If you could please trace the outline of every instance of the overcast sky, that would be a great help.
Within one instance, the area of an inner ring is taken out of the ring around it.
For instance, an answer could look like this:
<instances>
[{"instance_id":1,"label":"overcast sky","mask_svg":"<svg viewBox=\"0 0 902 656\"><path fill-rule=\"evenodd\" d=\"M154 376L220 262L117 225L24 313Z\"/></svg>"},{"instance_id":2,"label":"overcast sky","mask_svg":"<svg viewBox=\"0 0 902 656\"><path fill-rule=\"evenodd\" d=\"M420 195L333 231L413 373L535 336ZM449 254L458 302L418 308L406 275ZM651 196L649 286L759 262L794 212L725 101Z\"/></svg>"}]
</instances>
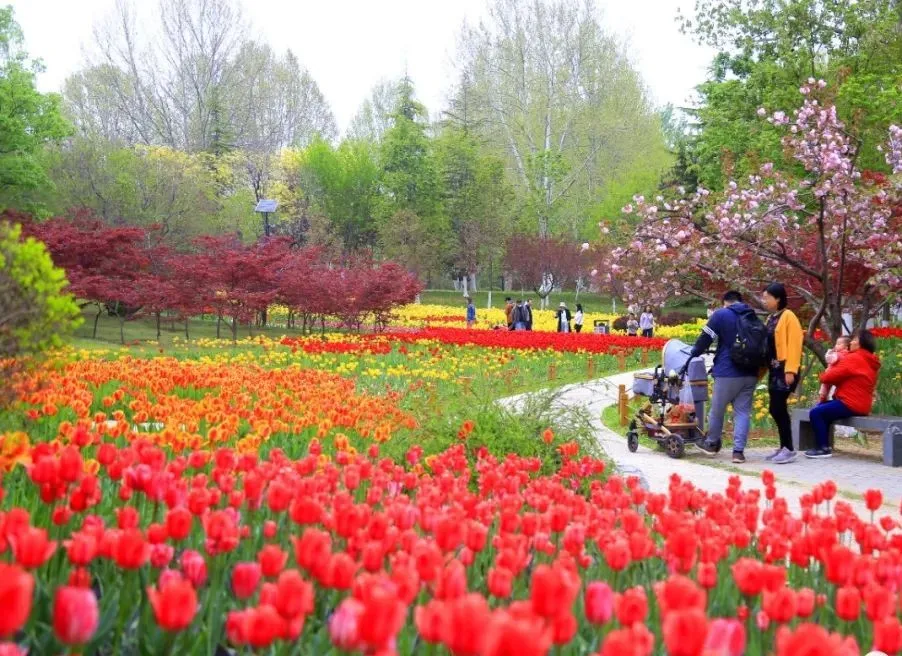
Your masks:
<instances>
[{"instance_id":1,"label":"overcast sky","mask_svg":"<svg viewBox=\"0 0 902 656\"><path fill-rule=\"evenodd\" d=\"M441 109L453 78L455 44L464 20L475 22L485 15L486 0L257 0L242 3L245 16L252 24L251 34L280 50L290 48L308 68L333 109L340 128L344 130L373 85L382 79L398 78L406 70L415 83L418 95L432 113ZM684 105L703 78L713 53L680 33L675 18L678 7L690 11L694 0L597 0L605 27L629 42L635 62L657 102ZM17 19L23 29L30 55L42 58L48 70L37 80L42 91L58 91L63 80L83 64L85 48L90 49L94 23L112 12L115 0L11 0ZM155 0L140 0L149 5Z\"/></svg>"}]
</instances>

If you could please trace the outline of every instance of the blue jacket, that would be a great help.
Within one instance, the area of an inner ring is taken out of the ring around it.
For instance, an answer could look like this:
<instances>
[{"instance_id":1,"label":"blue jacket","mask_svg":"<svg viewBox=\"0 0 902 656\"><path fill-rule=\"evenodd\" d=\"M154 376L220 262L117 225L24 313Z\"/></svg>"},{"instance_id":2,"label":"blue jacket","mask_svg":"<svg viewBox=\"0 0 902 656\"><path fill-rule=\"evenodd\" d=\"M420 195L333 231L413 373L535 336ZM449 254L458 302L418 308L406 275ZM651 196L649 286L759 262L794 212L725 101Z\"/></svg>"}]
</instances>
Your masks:
<instances>
[{"instance_id":1,"label":"blue jacket","mask_svg":"<svg viewBox=\"0 0 902 656\"><path fill-rule=\"evenodd\" d=\"M747 309L749 306L744 303L736 303L730 306L716 310L708 320L692 349L692 357L696 357L705 352L716 338L717 343L711 375L715 378L731 378L757 376L757 371L748 371L739 369L730 358L730 350L737 337L738 329L738 315L736 311Z\"/></svg>"},{"instance_id":2,"label":"blue jacket","mask_svg":"<svg viewBox=\"0 0 902 656\"><path fill-rule=\"evenodd\" d=\"M466 321L475 321L476 317L476 309L474 305L468 305L466 309Z\"/></svg>"}]
</instances>

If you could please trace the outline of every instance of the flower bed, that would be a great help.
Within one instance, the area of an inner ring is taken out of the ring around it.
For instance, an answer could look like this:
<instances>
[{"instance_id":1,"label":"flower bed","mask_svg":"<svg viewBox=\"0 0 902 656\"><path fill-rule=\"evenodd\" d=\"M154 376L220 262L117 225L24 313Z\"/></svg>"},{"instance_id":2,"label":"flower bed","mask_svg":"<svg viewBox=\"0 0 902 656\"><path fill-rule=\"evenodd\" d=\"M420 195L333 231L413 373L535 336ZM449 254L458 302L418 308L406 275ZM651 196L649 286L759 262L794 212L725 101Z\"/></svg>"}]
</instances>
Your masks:
<instances>
[{"instance_id":1,"label":"flower bed","mask_svg":"<svg viewBox=\"0 0 902 656\"><path fill-rule=\"evenodd\" d=\"M562 352L609 353L639 349L660 350L667 341L662 338L652 338L630 337L619 335L598 335L590 333L567 333L528 331L512 331L504 330L482 331L451 328L425 328L419 331L368 336L367 339L376 340L386 339L404 343L415 343L433 341L444 344L461 345L472 345L490 349L501 348L531 350L552 350Z\"/></svg>"},{"instance_id":2,"label":"flower bed","mask_svg":"<svg viewBox=\"0 0 902 656\"><path fill-rule=\"evenodd\" d=\"M53 653L68 645L82 653L137 653L143 644L157 653L209 654L226 647L289 652L298 646L313 653L409 654L425 641L456 654L585 654L704 654L851 655L872 647L893 654L902 648L899 598L902 540L895 518L857 517L828 481L806 496L802 514L791 514L765 471L766 495L743 490L735 477L723 494L709 495L674 475L668 494L647 494L634 478L601 478L604 465L561 444L561 464L553 476L538 476L539 461L517 457L468 456L464 444L422 462L414 447L402 463L381 459L375 444L364 454L324 462L317 445L295 460L276 449L263 457L226 448L175 455L143 439L130 442L91 430L33 448L31 469L18 467L6 475L1 542L6 562L0 566L1 637L35 653ZM879 508L883 500L875 490L865 497L870 508Z\"/></svg>"}]
</instances>

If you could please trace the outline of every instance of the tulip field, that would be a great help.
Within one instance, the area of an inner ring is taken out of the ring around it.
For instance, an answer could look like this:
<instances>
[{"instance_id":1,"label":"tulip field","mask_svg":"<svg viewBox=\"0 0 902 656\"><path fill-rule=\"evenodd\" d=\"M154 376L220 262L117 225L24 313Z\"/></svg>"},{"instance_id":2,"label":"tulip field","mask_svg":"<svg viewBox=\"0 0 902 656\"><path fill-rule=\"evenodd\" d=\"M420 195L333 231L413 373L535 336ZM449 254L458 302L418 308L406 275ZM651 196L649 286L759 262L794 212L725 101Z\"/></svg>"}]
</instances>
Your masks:
<instances>
[{"instance_id":1,"label":"tulip field","mask_svg":"<svg viewBox=\"0 0 902 656\"><path fill-rule=\"evenodd\" d=\"M0 420L0 654L152 655L322 654L495 656L568 655L638 656L841 655L902 652L902 540L899 514L888 515L879 489L867 493L868 515L857 516L829 480L814 488L799 510L788 506L772 473L764 472L765 493L743 489L738 476L718 495L702 491L675 471L666 494L651 493L611 470L580 421L509 414L495 403L499 398L640 367L656 356L665 340L606 335L468 330L449 321L424 320L424 329L403 321L382 334L262 337L232 342L214 340L63 349L21 383L16 404ZM448 308L424 316L451 316Z\"/></svg>"}]
</instances>

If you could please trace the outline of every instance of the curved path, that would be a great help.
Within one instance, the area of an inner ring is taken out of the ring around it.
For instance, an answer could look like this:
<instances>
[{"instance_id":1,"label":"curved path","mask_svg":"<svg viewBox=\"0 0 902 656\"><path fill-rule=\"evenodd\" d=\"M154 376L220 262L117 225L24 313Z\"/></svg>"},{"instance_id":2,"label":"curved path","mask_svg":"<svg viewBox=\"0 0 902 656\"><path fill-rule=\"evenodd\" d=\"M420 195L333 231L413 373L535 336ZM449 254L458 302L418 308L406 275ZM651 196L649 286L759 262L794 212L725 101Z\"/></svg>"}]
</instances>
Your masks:
<instances>
[{"instance_id":1,"label":"curved path","mask_svg":"<svg viewBox=\"0 0 902 656\"><path fill-rule=\"evenodd\" d=\"M599 444L622 474L639 476L645 487L656 492L666 492L670 477L674 473L709 492L722 492L727 488L729 476L740 475L744 489L763 489L759 473L771 468L777 476L779 494L786 498L793 510L798 510L799 498L817 484L828 479L834 480L844 500L852 504L862 516L867 516L862 496L868 488L882 489L884 497L884 510L898 514L902 497L902 470L885 466L877 460L840 455L824 460L811 460L800 456L793 464L774 466L764 460L764 455L772 449L746 449L747 463L743 465L732 465L728 448L713 459L694 447L687 447L686 456L676 461L663 452L640 445L637 453L629 453L623 433L615 433L601 422L601 411L617 402L618 385L625 384L630 390L634 371L587 382L559 388L556 403L565 406L585 408L591 415L593 428ZM500 400L502 405L515 411L524 394Z\"/></svg>"}]
</instances>

